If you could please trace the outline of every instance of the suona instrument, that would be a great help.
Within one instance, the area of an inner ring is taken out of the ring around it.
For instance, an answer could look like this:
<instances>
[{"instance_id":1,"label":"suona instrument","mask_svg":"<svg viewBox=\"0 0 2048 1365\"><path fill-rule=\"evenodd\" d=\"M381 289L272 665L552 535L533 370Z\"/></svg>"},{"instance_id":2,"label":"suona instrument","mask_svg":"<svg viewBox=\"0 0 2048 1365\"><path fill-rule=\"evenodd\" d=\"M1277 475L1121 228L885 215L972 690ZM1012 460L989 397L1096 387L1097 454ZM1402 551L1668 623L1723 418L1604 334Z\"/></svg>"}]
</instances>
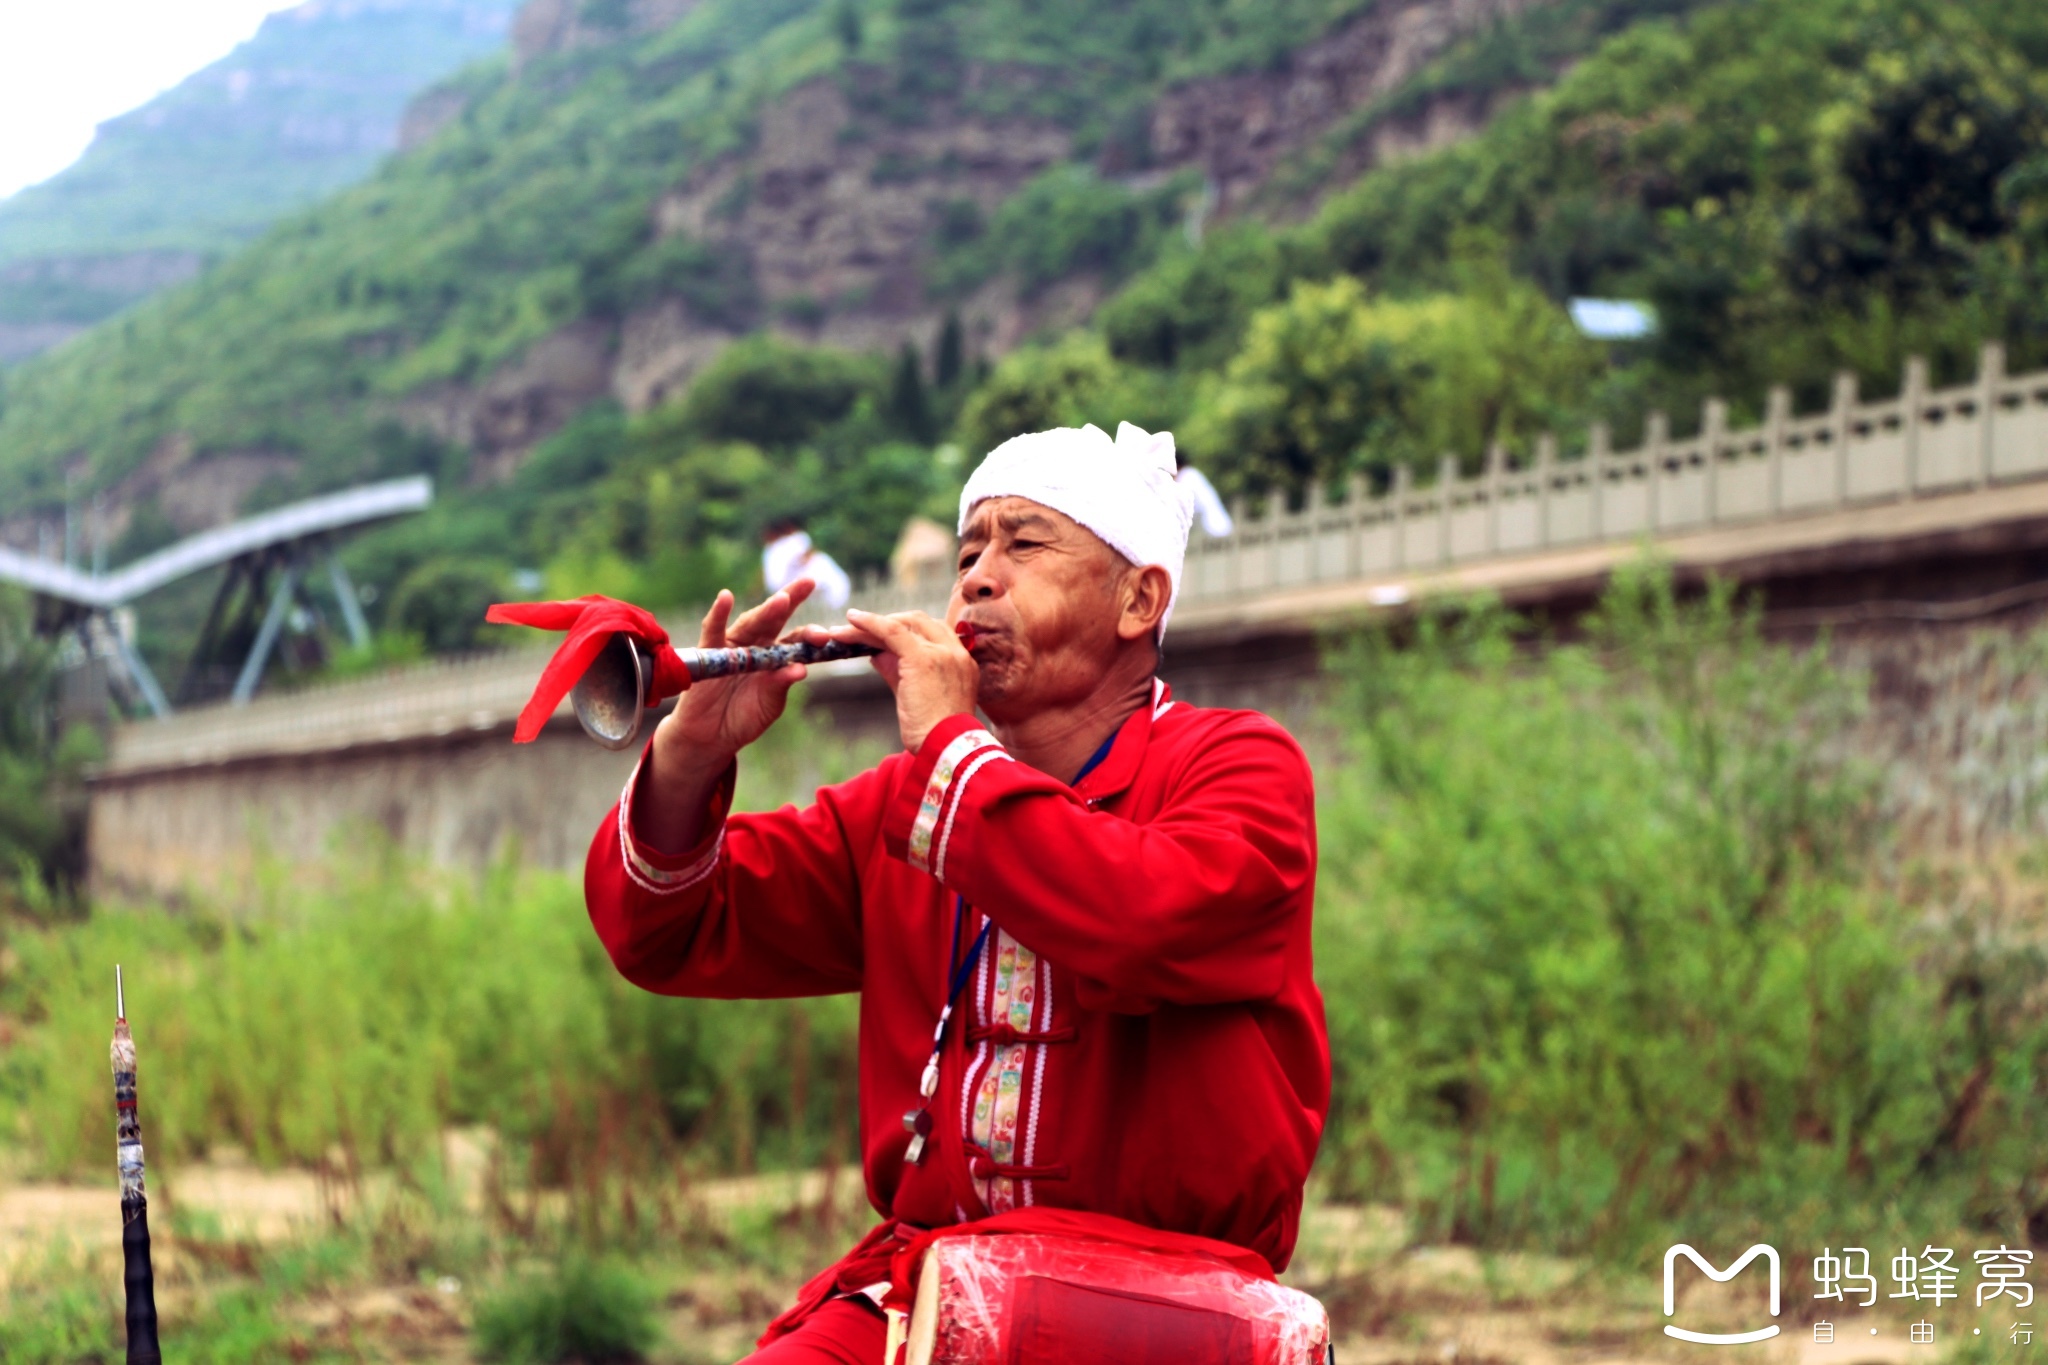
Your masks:
<instances>
[{"instance_id":1,"label":"suona instrument","mask_svg":"<svg viewBox=\"0 0 2048 1365\"><path fill-rule=\"evenodd\" d=\"M633 635L615 632L570 691L572 708L586 733L604 747L616 750L634 745L644 722L654 663L651 651ZM764 647L688 648L676 650L692 683L715 678L774 671L793 663L813 664L843 659L874 656L884 652L875 646L834 641L821 644L787 643Z\"/></svg>"},{"instance_id":2,"label":"suona instrument","mask_svg":"<svg viewBox=\"0 0 2048 1365\"><path fill-rule=\"evenodd\" d=\"M514 743L537 740L565 695L585 732L608 749L625 749L637 741L649 708L701 681L780 669L794 663L810 664L878 655L886 651L872 645L838 641L819 643L794 641L765 646L674 649L659 621L644 608L597 594L569 601L493 604L485 614L488 622L568 632L568 637L549 661L514 727ZM977 628L963 621L953 628L964 649L973 650Z\"/></svg>"}]
</instances>

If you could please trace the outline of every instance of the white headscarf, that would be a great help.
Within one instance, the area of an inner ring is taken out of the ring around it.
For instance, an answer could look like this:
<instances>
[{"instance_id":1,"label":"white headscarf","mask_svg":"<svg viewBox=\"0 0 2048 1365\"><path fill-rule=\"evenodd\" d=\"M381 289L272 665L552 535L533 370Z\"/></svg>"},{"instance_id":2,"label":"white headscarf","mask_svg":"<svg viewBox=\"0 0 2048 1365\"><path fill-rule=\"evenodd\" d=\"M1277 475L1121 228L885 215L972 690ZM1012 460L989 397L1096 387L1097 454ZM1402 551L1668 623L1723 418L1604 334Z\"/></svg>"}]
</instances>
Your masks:
<instances>
[{"instance_id":1,"label":"white headscarf","mask_svg":"<svg viewBox=\"0 0 2048 1365\"><path fill-rule=\"evenodd\" d=\"M991 498L1017 495L1058 511L1093 533L1135 566L1160 566L1170 574L1171 594L1158 631L1162 639L1180 586L1193 509L1192 495L1176 482L1175 440L1170 432L1148 433L1127 422L1121 423L1114 441L1098 427L1061 428L1014 437L992 450L968 480L961 497L958 532L964 536L973 506Z\"/></svg>"}]
</instances>

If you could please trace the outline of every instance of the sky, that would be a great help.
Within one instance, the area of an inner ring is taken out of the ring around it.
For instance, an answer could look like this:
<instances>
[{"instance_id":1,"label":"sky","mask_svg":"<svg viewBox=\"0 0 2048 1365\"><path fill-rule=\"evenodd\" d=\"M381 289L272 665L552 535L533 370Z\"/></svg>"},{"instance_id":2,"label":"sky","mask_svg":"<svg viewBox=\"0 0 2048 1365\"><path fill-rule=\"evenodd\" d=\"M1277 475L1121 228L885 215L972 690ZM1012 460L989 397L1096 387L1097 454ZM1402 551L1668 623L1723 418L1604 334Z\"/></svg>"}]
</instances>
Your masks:
<instances>
[{"instance_id":1,"label":"sky","mask_svg":"<svg viewBox=\"0 0 2048 1365\"><path fill-rule=\"evenodd\" d=\"M98 123L136 107L223 56L254 34L266 13L294 7L300 0L0 0L0 199L57 173L83 153Z\"/></svg>"}]
</instances>

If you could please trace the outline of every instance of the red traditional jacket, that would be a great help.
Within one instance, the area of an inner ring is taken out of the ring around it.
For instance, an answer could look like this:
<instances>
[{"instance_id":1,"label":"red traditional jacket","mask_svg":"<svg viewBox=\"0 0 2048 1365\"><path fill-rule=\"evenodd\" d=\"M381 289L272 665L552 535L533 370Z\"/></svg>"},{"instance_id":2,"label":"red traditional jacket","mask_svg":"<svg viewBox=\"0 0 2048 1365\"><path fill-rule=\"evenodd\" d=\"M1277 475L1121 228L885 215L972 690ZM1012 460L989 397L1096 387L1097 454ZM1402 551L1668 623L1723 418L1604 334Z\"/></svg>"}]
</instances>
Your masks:
<instances>
[{"instance_id":1,"label":"red traditional jacket","mask_svg":"<svg viewBox=\"0 0 2048 1365\"><path fill-rule=\"evenodd\" d=\"M714 799L714 830L697 850L667 857L634 837L632 782L596 835L587 860L586 895L593 924L620 972L641 987L666 994L731 998L860 993L860 1137L868 1197L888 1222L805 1298L886 1278L887 1228L940 1226L1027 1206L1080 1209L1248 1247L1284 1269L1296 1240L1303 1189L1328 1111L1330 1065L1322 1000L1312 978L1311 915L1316 859L1312 777L1302 752L1283 728L1257 713L1190 707L1156 683L1154 700L1122 726L1105 757L1072 788L1017 760L971 715L949 717L919 748L819 793L809 808L728 816L733 770ZM919 1087L955 965L989 921L989 940L966 981L944 1040L927 1152L909 1165L905 1113L923 1106Z\"/></svg>"}]
</instances>

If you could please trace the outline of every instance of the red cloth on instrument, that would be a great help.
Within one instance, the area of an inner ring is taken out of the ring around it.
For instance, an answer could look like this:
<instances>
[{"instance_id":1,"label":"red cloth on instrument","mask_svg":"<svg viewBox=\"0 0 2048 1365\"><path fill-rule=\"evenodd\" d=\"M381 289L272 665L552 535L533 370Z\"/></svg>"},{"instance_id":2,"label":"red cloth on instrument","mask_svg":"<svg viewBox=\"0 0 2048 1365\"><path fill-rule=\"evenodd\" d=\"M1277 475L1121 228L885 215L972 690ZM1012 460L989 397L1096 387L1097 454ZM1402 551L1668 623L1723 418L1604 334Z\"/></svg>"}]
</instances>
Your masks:
<instances>
[{"instance_id":1,"label":"red cloth on instrument","mask_svg":"<svg viewBox=\"0 0 2048 1365\"><path fill-rule=\"evenodd\" d=\"M810 807L730 814L735 766L711 798L697 848L662 851L638 837L634 787L604 819L591 846L584 881L591 920L617 969L641 987L666 994L735 998L859 993L859 1136L868 1197L883 1226L805 1288L767 1338L792 1330L833 1295L889 1280L899 1232L981 1221L1010 1207L1096 1213L1240 1247L1282 1270L1295 1246L1303 1189L1329 1106L1330 1062L1322 1002L1314 981L1311 928L1316 858L1313 779L1299 747L1267 717L1176 702L1163 686L1121 728L1107 758L1072 786L1011 757L971 714L943 720L919 748L818 793ZM947 1032L924 1162L906 1166L905 1112L914 1108L949 976L956 898L966 901L961 950L987 918L995 927ZM1002 1165L972 1138L977 1099L994 1063L1018 1052L993 1122L1008 1149Z\"/></svg>"},{"instance_id":2,"label":"red cloth on instrument","mask_svg":"<svg viewBox=\"0 0 2048 1365\"><path fill-rule=\"evenodd\" d=\"M613 633L627 633L646 645L655 659L647 700L650 705L686 690L689 680L687 670L669 643L669 636L649 611L630 603L595 594L570 601L492 604L487 610L486 621L570 633L545 667L533 693L518 718L513 741L523 744L536 738L564 697L572 690Z\"/></svg>"}]
</instances>

